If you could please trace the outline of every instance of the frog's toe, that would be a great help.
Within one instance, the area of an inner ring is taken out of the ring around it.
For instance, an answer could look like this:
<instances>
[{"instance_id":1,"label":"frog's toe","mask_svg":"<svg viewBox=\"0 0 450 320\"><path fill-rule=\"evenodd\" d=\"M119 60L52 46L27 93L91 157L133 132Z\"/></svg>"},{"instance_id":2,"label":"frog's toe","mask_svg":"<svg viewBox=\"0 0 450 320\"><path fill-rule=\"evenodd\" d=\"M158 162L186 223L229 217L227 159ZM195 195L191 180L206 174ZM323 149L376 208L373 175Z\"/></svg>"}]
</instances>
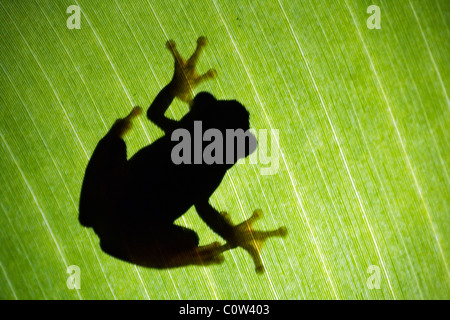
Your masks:
<instances>
[{"instance_id":1,"label":"frog's toe","mask_svg":"<svg viewBox=\"0 0 450 320\"><path fill-rule=\"evenodd\" d=\"M135 106L130 113L125 119L128 121L130 121L137 117L141 114L142 114L142 108L139 106Z\"/></svg>"},{"instance_id":2,"label":"frog's toe","mask_svg":"<svg viewBox=\"0 0 450 320\"><path fill-rule=\"evenodd\" d=\"M216 241L212 243L204 246L199 247L198 249L200 250L207 251L216 249L220 247L221 246L220 242Z\"/></svg>"},{"instance_id":3,"label":"frog's toe","mask_svg":"<svg viewBox=\"0 0 450 320\"><path fill-rule=\"evenodd\" d=\"M258 209L254 210L252 217L252 219L260 219L262 217L263 213L261 209Z\"/></svg>"},{"instance_id":4,"label":"frog's toe","mask_svg":"<svg viewBox=\"0 0 450 320\"><path fill-rule=\"evenodd\" d=\"M222 215L231 225L232 223L231 217L228 212L222 212Z\"/></svg>"},{"instance_id":5,"label":"frog's toe","mask_svg":"<svg viewBox=\"0 0 450 320\"><path fill-rule=\"evenodd\" d=\"M203 261L204 264L222 264L225 260L225 259L222 253L218 255L214 256L209 259Z\"/></svg>"},{"instance_id":6,"label":"frog's toe","mask_svg":"<svg viewBox=\"0 0 450 320\"><path fill-rule=\"evenodd\" d=\"M181 65L185 62L184 61L176 48L175 42L174 40L170 40L166 42L166 48L169 49L173 56L176 62L176 64Z\"/></svg>"},{"instance_id":7,"label":"frog's toe","mask_svg":"<svg viewBox=\"0 0 450 320\"><path fill-rule=\"evenodd\" d=\"M251 217L246 221L245 221L239 225L241 226L250 227L254 222L262 217L263 213L261 209L255 209Z\"/></svg>"},{"instance_id":8,"label":"frog's toe","mask_svg":"<svg viewBox=\"0 0 450 320\"><path fill-rule=\"evenodd\" d=\"M284 225L283 227L280 227L277 231L278 235L283 237L286 236L288 232L287 233L287 229Z\"/></svg>"},{"instance_id":9,"label":"frog's toe","mask_svg":"<svg viewBox=\"0 0 450 320\"><path fill-rule=\"evenodd\" d=\"M168 40L166 43L166 49L167 47L170 51L171 50L175 49L176 45L175 46L175 41L173 40Z\"/></svg>"},{"instance_id":10,"label":"frog's toe","mask_svg":"<svg viewBox=\"0 0 450 320\"><path fill-rule=\"evenodd\" d=\"M254 267L256 268L255 269L256 273L261 274L263 274L265 271L265 269L263 265L258 265Z\"/></svg>"},{"instance_id":11,"label":"frog's toe","mask_svg":"<svg viewBox=\"0 0 450 320\"><path fill-rule=\"evenodd\" d=\"M206 37L204 36L200 36L197 40L197 45L200 47L206 46L208 43L208 41Z\"/></svg>"},{"instance_id":12,"label":"frog's toe","mask_svg":"<svg viewBox=\"0 0 450 320\"><path fill-rule=\"evenodd\" d=\"M206 74L206 77L212 79L212 78L216 78L217 76L217 71L214 69L210 69L206 72L205 76Z\"/></svg>"},{"instance_id":13,"label":"frog's toe","mask_svg":"<svg viewBox=\"0 0 450 320\"><path fill-rule=\"evenodd\" d=\"M263 273L264 271L264 266L260 255L259 248L255 247L257 246L254 246L250 247L244 248L250 255L254 263L255 267L255 271L258 273Z\"/></svg>"},{"instance_id":14,"label":"frog's toe","mask_svg":"<svg viewBox=\"0 0 450 320\"><path fill-rule=\"evenodd\" d=\"M204 81L208 79L212 79L216 77L217 76L217 72L213 69L210 69L204 74L194 79L193 80L192 82L194 85L195 86Z\"/></svg>"},{"instance_id":15,"label":"frog's toe","mask_svg":"<svg viewBox=\"0 0 450 320\"><path fill-rule=\"evenodd\" d=\"M217 256L207 257L202 257L199 259L197 264L200 265L206 266L211 265L217 265L222 264L225 260L225 259L222 254Z\"/></svg>"},{"instance_id":16,"label":"frog's toe","mask_svg":"<svg viewBox=\"0 0 450 320\"><path fill-rule=\"evenodd\" d=\"M223 247L219 242L215 242L208 245L202 246L197 248L196 251L197 255L201 261L201 263L205 265L210 264L219 264L223 262L224 261L223 252Z\"/></svg>"}]
</instances>

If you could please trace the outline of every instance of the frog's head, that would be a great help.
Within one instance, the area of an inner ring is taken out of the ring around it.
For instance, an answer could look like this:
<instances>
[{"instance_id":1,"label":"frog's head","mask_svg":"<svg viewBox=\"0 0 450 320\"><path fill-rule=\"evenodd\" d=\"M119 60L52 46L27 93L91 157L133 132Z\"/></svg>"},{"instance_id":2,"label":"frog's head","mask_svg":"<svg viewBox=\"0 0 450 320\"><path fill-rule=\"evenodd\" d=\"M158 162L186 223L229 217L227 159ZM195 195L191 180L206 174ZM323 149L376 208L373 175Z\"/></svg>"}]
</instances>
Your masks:
<instances>
[{"instance_id":1,"label":"frog's head","mask_svg":"<svg viewBox=\"0 0 450 320\"><path fill-rule=\"evenodd\" d=\"M234 150L233 163L237 162L240 158L245 158L256 150L257 142L256 138L250 131L249 112L242 104L235 100L218 100L212 95L206 92L202 92L197 94L193 101L191 112L195 120L202 120L202 127L204 132L209 129L216 129L220 131L223 137L224 155L230 150Z\"/></svg>"}]
</instances>

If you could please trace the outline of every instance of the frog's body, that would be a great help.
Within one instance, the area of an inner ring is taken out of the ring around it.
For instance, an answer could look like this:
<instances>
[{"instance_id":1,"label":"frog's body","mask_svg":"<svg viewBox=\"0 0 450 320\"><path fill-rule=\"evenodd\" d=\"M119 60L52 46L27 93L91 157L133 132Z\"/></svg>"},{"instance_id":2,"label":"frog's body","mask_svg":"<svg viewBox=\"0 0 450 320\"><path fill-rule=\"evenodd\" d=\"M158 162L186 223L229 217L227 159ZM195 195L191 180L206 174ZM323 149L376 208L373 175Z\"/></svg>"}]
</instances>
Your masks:
<instances>
[{"instance_id":1,"label":"frog's body","mask_svg":"<svg viewBox=\"0 0 450 320\"><path fill-rule=\"evenodd\" d=\"M142 112L138 106L125 118L118 120L97 146L87 167L80 200L80 221L82 225L93 228L99 237L101 246L104 251L118 258L140 265L163 268L191 264L217 263L222 261L221 253L225 250L239 246L249 251L255 261L258 272L263 270L259 254L259 248L268 236L285 234L284 228L269 232L253 231L250 221L237 226L233 225L227 215L220 214L209 203L209 199L219 185L227 171L233 164L175 164L172 158L172 151L177 142L171 140L171 134L174 130L183 129L193 134L195 121L201 121L205 129L214 128L225 134L226 128L249 130L249 115L245 107L235 101L219 101L207 93L198 94L193 100L189 100L191 88L205 78L215 76L215 71L210 71L201 77L195 73L195 62L198 58L199 49L206 44L206 39L200 37L197 49L193 56L195 61L181 59L175 49L175 44L171 41L167 45L174 55L176 61L174 78L157 96L147 112L147 117L164 130L165 135L127 160L126 146L123 137L131 127L132 120ZM199 239L196 233L189 229L174 225L174 221L185 213L192 205L212 230L229 242L225 245L214 243L206 246L198 247ZM189 103L192 109L179 122L163 117L175 96ZM245 157L254 150L250 143L246 150Z\"/></svg>"}]
</instances>

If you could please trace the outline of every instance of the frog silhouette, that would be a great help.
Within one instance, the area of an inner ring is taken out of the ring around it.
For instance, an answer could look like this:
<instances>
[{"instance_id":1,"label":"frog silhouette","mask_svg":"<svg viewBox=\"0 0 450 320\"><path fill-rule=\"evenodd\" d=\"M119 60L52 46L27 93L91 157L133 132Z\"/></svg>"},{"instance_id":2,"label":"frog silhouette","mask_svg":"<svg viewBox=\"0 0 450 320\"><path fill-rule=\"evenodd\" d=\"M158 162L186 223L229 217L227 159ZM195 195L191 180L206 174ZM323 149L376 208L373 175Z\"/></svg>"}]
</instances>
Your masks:
<instances>
[{"instance_id":1,"label":"frog silhouette","mask_svg":"<svg viewBox=\"0 0 450 320\"><path fill-rule=\"evenodd\" d=\"M205 37L199 37L197 47L190 59L184 60L177 52L174 41L168 41L166 45L172 52L175 62L175 71L172 80L158 94L148 109L147 118L163 130L164 135L128 159L124 137L131 128L134 119L142 114L141 107L134 107L129 115L117 120L97 145L87 166L81 190L79 212L79 222L85 227L91 227L100 239L100 247L106 253L116 258L138 265L153 268L169 268L190 265L205 265L223 263L223 252L238 247L245 249L252 257L257 272L262 273L264 268L260 255L261 248L267 238L286 235L286 228L268 231L254 230L252 225L262 214L262 210L255 210L251 218L235 226L227 213L217 211L208 201L220 184L226 173L241 158L246 157L256 149L256 138L250 133L249 113L242 104L234 100L218 100L208 92L201 92L192 99L192 89L204 80L217 76L214 69L200 76L196 72L195 66L200 53L207 42ZM175 224L176 220L193 207L209 228L225 240L225 245L218 242L200 246L199 237L195 231ZM189 104L189 111L179 122L164 116L175 97ZM200 133L202 137L210 130L214 130L215 138L210 140L209 150L215 161L198 161L205 154L208 144L203 148L190 139ZM237 143L230 148L230 141L223 143L230 131L244 133L240 140L237 135ZM217 134L225 138L220 142Z\"/></svg>"}]
</instances>

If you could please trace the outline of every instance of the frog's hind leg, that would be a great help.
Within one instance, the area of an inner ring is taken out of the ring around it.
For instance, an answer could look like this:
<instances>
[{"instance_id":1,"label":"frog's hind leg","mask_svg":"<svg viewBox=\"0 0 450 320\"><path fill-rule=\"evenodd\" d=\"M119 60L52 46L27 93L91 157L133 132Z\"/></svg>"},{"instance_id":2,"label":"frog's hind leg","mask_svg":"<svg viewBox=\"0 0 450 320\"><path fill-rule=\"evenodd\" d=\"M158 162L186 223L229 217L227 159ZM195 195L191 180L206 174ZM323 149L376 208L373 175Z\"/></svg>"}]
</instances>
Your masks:
<instances>
[{"instance_id":1,"label":"frog's hind leg","mask_svg":"<svg viewBox=\"0 0 450 320\"><path fill-rule=\"evenodd\" d=\"M167 250L164 258L167 267L174 267L190 265L202 265L219 264L223 262L224 260L222 253L224 251L223 247L218 241L204 246L198 246L199 242L197 234L193 231L189 229L177 226L174 227L177 229L177 234L172 233L174 242L173 243L174 246Z\"/></svg>"},{"instance_id":2,"label":"frog's hind leg","mask_svg":"<svg viewBox=\"0 0 450 320\"><path fill-rule=\"evenodd\" d=\"M203 246L198 246L199 239L196 233L192 230L180 226L172 225L168 227L160 226L152 228L146 232L141 231L129 237L129 242L128 247L130 254L130 259L132 263L148 267L161 269L178 267L190 265L202 265L217 264L223 262L223 256L220 254L224 251L218 242Z\"/></svg>"},{"instance_id":3,"label":"frog's hind leg","mask_svg":"<svg viewBox=\"0 0 450 320\"><path fill-rule=\"evenodd\" d=\"M218 242L214 242L207 245L195 247L190 250L181 253L172 257L170 264L174 266L183 265L204 265L219 264L223 262L224 258L222 254L225 250L223 245Z\"/></svg>"},{"instance_id":4,"label":"frog's hind leg","mask_svg":"<svg viewBox=\"0 0 450 320\"><path fill-rule=\"evenodd\" d=\"M118 212L122 197L126 192L126 168L127 158L126 145L123 137L131 128L133 119L139 115L143 110L139 107L134 107L130 114L124 118L116 120L112 127L104 137L98 143L90 159L85 172L80 196L79 215L79 222L86 227L94 227L94 230L102 235L108 234L109 224L110 217L116 212Z\"/></svg>"}]
</instances>

